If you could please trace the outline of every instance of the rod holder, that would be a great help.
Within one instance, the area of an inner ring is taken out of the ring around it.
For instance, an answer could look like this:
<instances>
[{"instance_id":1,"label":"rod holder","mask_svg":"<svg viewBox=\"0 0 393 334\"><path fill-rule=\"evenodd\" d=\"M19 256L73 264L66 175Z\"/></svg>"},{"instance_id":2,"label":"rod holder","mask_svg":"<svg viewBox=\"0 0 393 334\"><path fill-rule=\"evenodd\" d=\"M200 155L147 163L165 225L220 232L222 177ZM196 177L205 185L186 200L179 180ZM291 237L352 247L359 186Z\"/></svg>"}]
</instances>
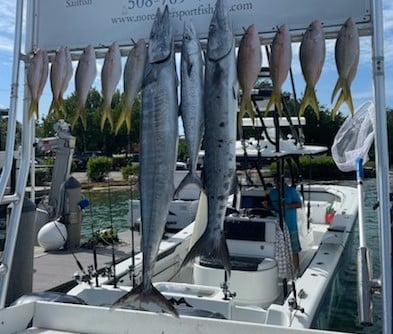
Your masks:
<instances>
[{"instance_id":1,"label":"rod holder","mask_svg":"<svg viewBox=\"0 0 393 334\"><path fill-rule=\"evenodd\" d=\"M372 271L370 257L370 250L366 247L359 247L358 251L357 264L357 280L358 294L359 316L359 320L361 325L366 326L373 326L373 315L372 288L375 284L371 280L372 275Z\"/></svg>"}]
</instances>

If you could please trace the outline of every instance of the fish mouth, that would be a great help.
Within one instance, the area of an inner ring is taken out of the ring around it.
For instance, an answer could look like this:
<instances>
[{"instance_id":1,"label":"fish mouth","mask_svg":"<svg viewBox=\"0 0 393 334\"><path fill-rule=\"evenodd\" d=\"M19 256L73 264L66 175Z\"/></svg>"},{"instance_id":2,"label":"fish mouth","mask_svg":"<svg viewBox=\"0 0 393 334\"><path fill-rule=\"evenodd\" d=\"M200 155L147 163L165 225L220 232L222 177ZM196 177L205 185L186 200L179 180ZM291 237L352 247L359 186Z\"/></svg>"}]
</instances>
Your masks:
<instances>
[{"instance_id":1,"label":"fish mouth","mask_svg":"<svg viewBox=\"0 0 393 334\"><path fill-rule=\"evenodd\" d=\"M153 23L150 36L148 53L149 63L158 63L163 62L169 58L172 52L173 37L171 24L170 23L169 11L168 6L165 6L164 12L161 14L159 7L156 13L156 17Z\"/></svg>"},{"instance_id":2,"label":"fish mouth","mask_svg":"<svg viewBox=\"0 0 393 334\"><path fill-rule=\"evenodd\" d=\"M208 40L207 49L207 55L208 59L213 61L217 61L223 58L229 54L234 46L234 38L230 24L228 11L223 0L218 0L217 2L209 28Z\"/></svg>"}]
</instances>

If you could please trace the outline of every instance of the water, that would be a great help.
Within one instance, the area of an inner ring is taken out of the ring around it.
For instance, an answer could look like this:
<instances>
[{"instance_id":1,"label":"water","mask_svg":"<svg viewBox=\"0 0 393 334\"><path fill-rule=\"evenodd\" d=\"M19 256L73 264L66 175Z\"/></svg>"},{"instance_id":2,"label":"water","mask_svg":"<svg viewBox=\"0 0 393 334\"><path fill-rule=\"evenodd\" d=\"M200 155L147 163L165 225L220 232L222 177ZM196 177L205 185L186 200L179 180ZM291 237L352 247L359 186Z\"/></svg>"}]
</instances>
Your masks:
<instances>
[{"instance_id":1,"label":"water","mask_svg":"<svg viewBox=\"0 0 393 334\"><path fill-rule=\"evenodd\" d=\"M320 316L317 322L317 328L366 334L375 334L382 333L382 296L374 296L374 327L364 328L358 325L357 313L356 258L358 243L358 227L356 223L353 233L353 242L351 247L347 247L343 261L333 285L334 294L325 296L324 308L323 306L320 311ZM84 193L85 196L90 198L91 204L91 213L89 208L86 207L82 225L82 240L87 241L91 236L92 222L94 231L109 226L111 220L117 231L124 231L130 228L127 215L128 211L128 204L127 202L130 198L130 189L124 188L120 190L112 187L109 193L105 190ZM377 222L377 212L372 209L377 200L376 187L376 183L375 179L369 179L364 182L365 212L365 220L367 231L367 244L371 248L374 274L375 278L380 276L379 243L379 228ZM356 182L345 182L346 185L356 186ZM110 211L108 203L112 203ZM136 198L135 193L132 197Z\"/></svg>"},{"instance_id":2,"label":"water","mask_svg":"<svg viewBox=\"0 0 393 334\"><path fill-rule=\"evenodd\" d=\"M88 241L92 236L92 231L95 231L112 226L119 232L125 231L130 228L130 223L128 217L128 200L131 198L136 198L137 194L133 193L131 196L131 190L127 187L116 188L111 186L109 189L90 191L84 191L83 195L89 199L90 205L84 211L81 232L81 243Z\"/></svg>"}]
</instances>

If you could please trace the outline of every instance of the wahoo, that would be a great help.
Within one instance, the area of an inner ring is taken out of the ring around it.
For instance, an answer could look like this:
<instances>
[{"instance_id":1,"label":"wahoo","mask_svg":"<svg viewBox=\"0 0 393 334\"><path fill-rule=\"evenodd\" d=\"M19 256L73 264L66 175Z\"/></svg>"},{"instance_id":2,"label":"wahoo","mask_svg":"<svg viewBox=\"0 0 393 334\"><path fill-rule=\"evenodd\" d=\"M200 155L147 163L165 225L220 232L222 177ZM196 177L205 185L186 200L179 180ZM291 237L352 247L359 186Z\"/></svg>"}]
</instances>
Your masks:
<instances>
[{"instance_id":1,"label":"wahoo","mask_svg":"<svg viewBox=\"0 0 393 334\"><path fill-rule=\"evenodd\" d=\"M222 262L226 271L230 273L230 263L229 254L223 230L227 202L236 174L236 156L235 152L236 130L237 86L235 50L235 44L225 0L217 0L209 30L206 57L205 80L205 106L204 110L205 128L204 142L205 146L203 181L208 203L208 218L206 230L190 250L183 262L183 266L200 254L208 257L219 258Z\"/></svg>"},{"instance_id":2,"label":"wahoo","mask_svg":"<svg viewBox=\"0 0 393 334\"><path fill-rule=\"evenodd\" d=\"M189 159L189 172L179 185L176 191L175 196L180 192L183 187L192 182L202 188L202 183L196 172L199 152L201 146L202 138L204 131L204 119L203 108L204 98L203 89L204 85L203 78L203 61L201 48L194 25L190 22L186 22L184 27L183 41L181 55L181 97L180 114L182 118L187 148L187 152Z\"/></svg>"},{"instance_id":3,"label":"wahoo","mask_svg":"<svg viewBox=\"0 0 393 334\"><path fill-rule=\"evenodd\" d=\"M113 306L115 307L137 301L141 303L154 303L158 305L165 311L178 316L176 309L152 284L152 278L159 247L164 231L170 203L174 192L174 174L176 162L178 133L177 78L175 60L173 32L170 23L168 7L166 7L162 15L158 8L151 32L147 67L146 65L142 94L140 172L139 176L141 199L142 240L143 262L143 283L119 299Z\"/></svg>"}]
</instances>

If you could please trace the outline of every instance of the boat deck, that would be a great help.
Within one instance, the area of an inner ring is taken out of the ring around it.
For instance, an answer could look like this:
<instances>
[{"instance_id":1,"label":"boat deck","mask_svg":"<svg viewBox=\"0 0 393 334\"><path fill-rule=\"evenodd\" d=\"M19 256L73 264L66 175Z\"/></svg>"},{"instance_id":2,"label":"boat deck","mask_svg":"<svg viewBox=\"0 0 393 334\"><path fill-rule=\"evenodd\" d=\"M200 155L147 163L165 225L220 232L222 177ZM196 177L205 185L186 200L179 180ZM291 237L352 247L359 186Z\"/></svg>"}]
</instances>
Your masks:
<instances>
[{"instance_id":1,"label":"boat deck","mask_svg":"<svg viewBox=\"0 0 393 334\"><path fill-rule=\"evenodd\" d=\"M74 273L78 272L82 277L82 273L76 261L79 261L86 273L93 264L93 250L81 247L73 250L44 251L42 247L36 246L34 252L33 292L37 292L51 290L62 290L67 288L67 286L72 286ZM119 237L120 242L115 244L115 258L116 262L130 256L132 250L131 237L130 231L120 232ZM107 246L100 245L96 246L97 258L97 267L100 273L104 273L105 268L109 267L112 261L112 245ZM136 232L135 237L135 250L139 252L140 248L139 236Z\"/></svg>"}]
</instances>

